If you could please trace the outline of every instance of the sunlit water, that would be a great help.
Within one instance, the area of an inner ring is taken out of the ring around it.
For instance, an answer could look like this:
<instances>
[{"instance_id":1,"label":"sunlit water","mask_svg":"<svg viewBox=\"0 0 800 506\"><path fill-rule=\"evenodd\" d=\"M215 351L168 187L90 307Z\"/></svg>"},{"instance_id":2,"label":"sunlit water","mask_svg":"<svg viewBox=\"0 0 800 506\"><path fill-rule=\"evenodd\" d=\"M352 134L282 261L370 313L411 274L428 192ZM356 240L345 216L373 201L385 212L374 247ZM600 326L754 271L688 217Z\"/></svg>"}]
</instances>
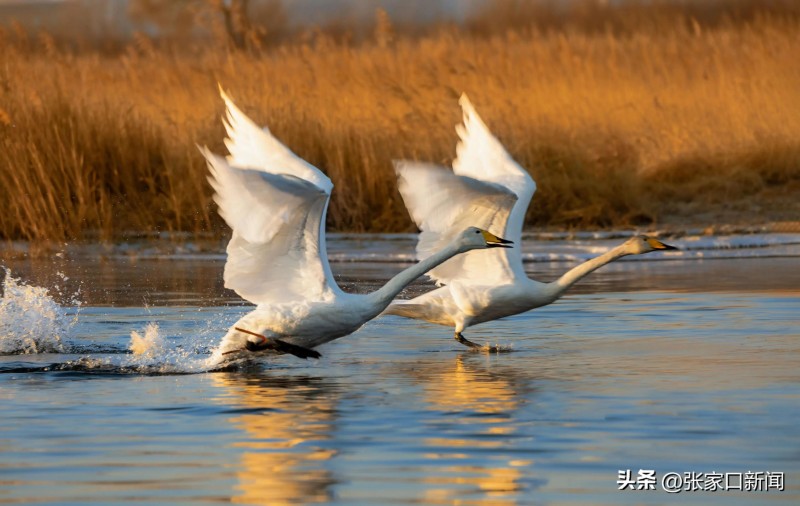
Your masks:
<instances>
[{"instance_id":1,"label":"sunlit water","mask_svg":"<svg viewBox=\"0 0 800 506\"><path fill-rule=\"evenodd\" d=\"M207 372L207 358L229 325L250 308L221 286L222 255L193 249L98 250L91 246L69 248L45 258L8 255L0 322L0 504L332 504L799 504L800 492L800 237L763 235L728 238L683 238L673 242L685 249L671 258L653 255L604 267L553 306L469 329L470 339L510 346L512 351L494 356L471 352L451 339L451 329L395 317L379 318L350 336L321 347L321 360L305 361L285 356L223 372ZM341 238L330 245L336 276L349 291L369 291L409 264L412 241L408 236ZM784 472L784 492L702 491L664 492L661 480L667 472L728 473ZM526 245L529 274L546 281L620 239L588 236L577 242L558 238ZM619 471L631 470L634 481L640 469L656 471L656 491L619 491ZM414 295L431 287L419 282L405 295Z\"/></svg>"}]
</instances>

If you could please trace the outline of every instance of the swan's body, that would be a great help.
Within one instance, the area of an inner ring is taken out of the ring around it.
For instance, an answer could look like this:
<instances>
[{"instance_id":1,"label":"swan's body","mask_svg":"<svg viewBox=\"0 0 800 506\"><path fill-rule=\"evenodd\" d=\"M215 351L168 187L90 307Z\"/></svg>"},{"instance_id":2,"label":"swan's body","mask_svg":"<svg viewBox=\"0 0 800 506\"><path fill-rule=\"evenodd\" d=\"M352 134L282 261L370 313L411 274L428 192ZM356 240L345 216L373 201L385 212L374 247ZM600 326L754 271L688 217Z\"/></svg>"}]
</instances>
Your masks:
<instances>
[{"instance_id":1,"label":"swan's body","mask_svg":"<svg viewBox=\"0 0 800 506\"><path fill-rule=\"evenodd\" d=\"M460 139L452 170L424 163L404 161L396 163L400 192L411 215L421 231L417 249L418 257L425 258L450 239L452 226L467 221L518 243L521 237L525 213L537 187L530 175L514 161L482 121L466 97L460 99L465 123L456 128ZM479 257L470 252L444 263L428 273L441 287L411 300L395 302L384 312L454 327L456 339L467 346L478 347L461 336L463 330L473 325L520 313L552 303L564 294L570 286L596 269L623 256L673 248L647 236L637 236L602 255L577 266L552 283L543 283L528 278L522 265L520 249L504 250L495 255Z\"/></svg>"},{"instance_id":2,"label":"swan's body","mask_svg":"<svg viewBox=\"0 0 800 506\"><path fill-rule=\"evenodd\" d=\"M228 255L224 273L225 286L257 305L256 309L243 317L227 332L211 360L216 363L228 354L229 358L265 351L283 351L303 357L320 355L310 349L353 332L380 313L402 289L429 269L460 253L474 249L499 246L509 242L473 227L461 231L444 247L428 258L397 275L378 291L365 295L343 293L334 280L326 255L324 222L333 184L322 172L298 157L271 135L269 131L258 127L223 94L227 109L226 128L229 138L225 141L231 155L225 159L203 149L211 174L210 181L216 192L214 197L221 215L234 232L226 250Z\"/></svg>"}]
</instances>

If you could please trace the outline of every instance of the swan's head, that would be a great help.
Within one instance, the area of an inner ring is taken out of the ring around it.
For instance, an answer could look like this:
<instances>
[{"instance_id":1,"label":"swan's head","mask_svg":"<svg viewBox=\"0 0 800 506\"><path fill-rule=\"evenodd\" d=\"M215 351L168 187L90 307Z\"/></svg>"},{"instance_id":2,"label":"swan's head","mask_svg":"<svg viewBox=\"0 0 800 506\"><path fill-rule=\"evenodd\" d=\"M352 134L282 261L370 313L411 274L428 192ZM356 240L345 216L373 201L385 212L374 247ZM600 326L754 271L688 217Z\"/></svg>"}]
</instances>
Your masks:
<instances>
[{"instance_id":1,"label":"swan's head","mask_svg":"<svg viewBox=\"0 0 800 506\"><path fill-rule=\"evenodd\" d=\"M469 250L474 249L499 248L512 248L513 242L501 238L485 230L475 227L469 227L463 232L459 238L459 242L462 247Z\"/></svg>"},{"instance_id":2,"label":"swan's head","mask_svg":"<svg viewBox=\"0 0 800 506\"><path fill-rule=\"evenodd\" d=\"M647 253L655 251L673 250L677 250L678 248L666 244L655 238L644 235L636 235L624 243L626 253L634 255Z\"/></svg>"}]
</instances>

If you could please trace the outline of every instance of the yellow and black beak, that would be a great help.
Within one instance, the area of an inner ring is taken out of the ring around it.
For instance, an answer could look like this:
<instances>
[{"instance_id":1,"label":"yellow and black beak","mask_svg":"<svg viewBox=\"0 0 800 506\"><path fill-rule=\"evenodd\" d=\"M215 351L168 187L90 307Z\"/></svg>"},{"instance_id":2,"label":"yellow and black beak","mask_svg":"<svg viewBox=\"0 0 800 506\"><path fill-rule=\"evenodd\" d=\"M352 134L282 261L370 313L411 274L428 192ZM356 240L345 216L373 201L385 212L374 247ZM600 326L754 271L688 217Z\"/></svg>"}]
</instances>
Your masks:
<instances>
[{"instance_id":1,"label":"yellow and black beak","mask_svg":"<svg viewBox=\"0 0 800 506\"><path fill-rule=\"evenodd\" d=\"M488 248L494 248L498 247L503 248L510 248L514 245L513 241L506 240L498 237L488 231L482 230L481 232L486 243Z\"/></svg>"},{"instance_id":2,"label":"yellow and black beak","mask_svg":"<svg viewBox=\"0 0 800 506\"><path fill-rule=\"evenodd\" d=\"M650 246L656 250L678 250L679 248L666 244L654 238L647 238L646 240Z\"/></svg>"}]
</instances>

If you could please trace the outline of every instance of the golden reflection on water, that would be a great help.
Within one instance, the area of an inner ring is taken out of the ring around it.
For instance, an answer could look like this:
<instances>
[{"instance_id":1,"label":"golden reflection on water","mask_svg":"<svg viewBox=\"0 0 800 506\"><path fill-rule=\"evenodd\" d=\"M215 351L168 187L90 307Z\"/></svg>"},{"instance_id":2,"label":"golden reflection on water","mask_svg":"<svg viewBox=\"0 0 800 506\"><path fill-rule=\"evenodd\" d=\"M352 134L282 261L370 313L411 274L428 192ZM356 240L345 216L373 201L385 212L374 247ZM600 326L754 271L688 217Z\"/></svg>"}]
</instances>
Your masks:
<instances>
[{"instance_id":1,"label":"golden reflection on water","mask_svg":"<svg viewBox=\"0 0 800 506\"><path fill-rule=\"evenodd\" d=\"M423 422L450 424L448 429L431 429L421 439L422 472L409 480L403 465L390 460L383 464L391 476L397 470L397 478L409 484L403 493L411 504L471 504L515 506L525 497L523 478L529 475L533 460L519 451L515 444L518 433L514 415L523 397L530 398L529 379L519 377L513 369L492 370L491 359L470 355L453 357L391 364L381 373L390 375L383 380L420 386L408 401L428 411ZM339 482L328 465L337 453L318 443L332 439L340 396L322 381L293 377L245 377L234 374L213 375L213 381L225 391L217 400L230 406L235 413L229 420L246 436L234 445L243 451L235 474L238 481L232 503L283 505L326 502L334 499L332 487ZM358 485L380 487L380 482ZM358 482L358 476L347 477Z\"/></svg>"},{"instance_id":2,"label":"golden reflection on water","mask_svg":"<svg viewBox=\"0 0 800 506\"><path fill-rule=\"evenodd\" d=\"M514 438L518 430L511 415L518 409L522 391L527 383L517 376L511 368L494 372L490 366L494 358L458 355L449 366L441 361L416 365L413 373L422 386L424 399L431 409L448 413L447 418L456 420L459 429L448 437L430 437L425 440L425 446L431 449L424 456L437 471L423 480L427 486L421 500L422 504L472 504L510 506L518 504L523 487L520 480L528 473L533 461L512 451ZM451 417L452 412L464 411L462 416ZM451 463L443 466L437 464L443 460ZM463 460L463 464L451 462Z\"/></svg>"},{"instance_id":3,"label":"golden reflection on water","mask_svg":"<svg viewBox=\"0 0 800 506\"><path fill-rule=\"evenodd\" d=\"M267 504L276 506L326 502L332 499L330 488L335 482L331 472L324 467L324 463L336 455L336 451L318 446L316 442L329 440L335 416L335 397L328 391L320 392L321 385L304 378L282 379L278 378L242 376L235 374L213 374L214 382L226 392L218 401L236 406L235 410L243 412L230 417L229 422L242 430L246 438L233 445L243 451L240 464L236 472L238 480L237 493L230 501L235 504Z\"/></svg>"}]
</instances>

